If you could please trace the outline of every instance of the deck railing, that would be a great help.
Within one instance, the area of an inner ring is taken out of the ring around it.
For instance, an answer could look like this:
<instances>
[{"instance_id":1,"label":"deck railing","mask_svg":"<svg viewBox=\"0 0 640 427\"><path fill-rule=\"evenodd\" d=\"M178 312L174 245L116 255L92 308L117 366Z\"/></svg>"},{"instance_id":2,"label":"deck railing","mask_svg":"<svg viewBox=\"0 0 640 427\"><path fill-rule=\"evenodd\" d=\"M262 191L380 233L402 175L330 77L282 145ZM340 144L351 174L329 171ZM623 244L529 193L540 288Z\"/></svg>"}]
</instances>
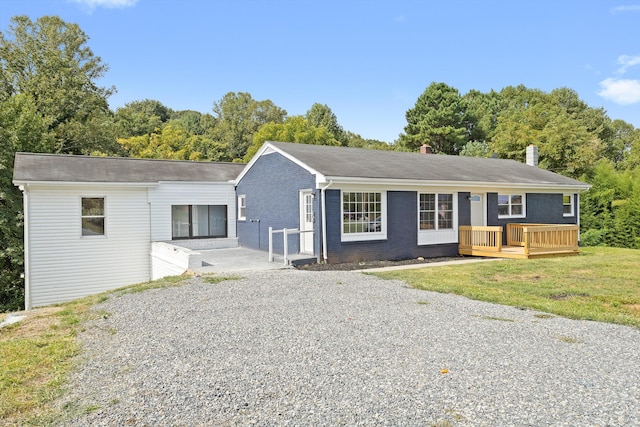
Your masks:
<instances>
[{"instance_id":1,"label":"deck railing","mask_svg":"<svg viewBox=\"0 0 640 427\"><path fill-rule=\"evenodd\" d=\"M523 248L522 252L524 256L564 253L578 253L578 239L579 225L527 224L511 223L506 225L506 234L507 246L518 246ZM499 226L459 226L459 252L464 255L474 255L484 252L503 252L502 239L503 228Z\"/></svg>"},{"instance_id":2,"label":"deck railing","mask_svg":"<svg viewBox=\"0 0 640 427\"><path fill-rule=\"evenodd\" d=\"M578 241L579 225L548 225L536 224L532 225L526 224L508 224L507 228L515 229L522 228L522 239L521 246L523 246L525 254L531 254L543 252L562 252L571 251L578 252Z\"/></svg>"},{"instance_id":3,"label":"deck railing","mask_svg":"<svg viewBox=\"0 0 640 427\"><path fill-rule=\"evenodd\" d=\"M269 227L268 232L269 237L268 244L269 245L268 258L269 262L274 262L273 239L273 235L281 233L283 234L283 262L286 267L289 263L288 240L289 235L294 234L298 234L313 233L315 230L309 230L289 229L285 228L283 229L275 230L271 227Z\"/></svg>"},{"instance_id":4,"label":"deck railing","mask_svg":"<svg viewBox=\"0 0 640 427\"><path fill-rule=\"evenodd\" d=\"M496 252L500 252L502 249L502 238L503 228L499 226L459 226L459 250L461 254L470 254L470 251L477 250Z\"/></svg>"}]
</instances>

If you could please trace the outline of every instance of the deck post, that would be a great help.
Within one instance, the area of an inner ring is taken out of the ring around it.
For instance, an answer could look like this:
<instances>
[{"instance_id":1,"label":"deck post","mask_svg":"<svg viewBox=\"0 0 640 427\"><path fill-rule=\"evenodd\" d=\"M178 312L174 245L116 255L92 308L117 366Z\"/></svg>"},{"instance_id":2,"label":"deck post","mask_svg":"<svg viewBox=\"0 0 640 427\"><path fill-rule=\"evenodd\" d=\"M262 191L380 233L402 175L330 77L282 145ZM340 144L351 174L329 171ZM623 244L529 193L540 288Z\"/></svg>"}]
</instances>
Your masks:
<instances>
[{"instance_id":1,"label":"deck post","mask_svg":"<svg viewBox=\"0 0 640 427\"><path fill-rule=\"evenodd\" d=\"M268 229L269 234L268 245L269 245L268 260L269 262L273 262L274 259L273 254L273 230L271 226Z\"/></svg>"},{"instance_id":2,"label":"deck post","mask_svg":"<svg viewBox=\"0 0 640 427\"><path fill-rule=\"evenodd\" d=\"M530 251L530 236L529 227L523 227L523 238L524 254L528 256Z\"/></svg>"}]
</instances>

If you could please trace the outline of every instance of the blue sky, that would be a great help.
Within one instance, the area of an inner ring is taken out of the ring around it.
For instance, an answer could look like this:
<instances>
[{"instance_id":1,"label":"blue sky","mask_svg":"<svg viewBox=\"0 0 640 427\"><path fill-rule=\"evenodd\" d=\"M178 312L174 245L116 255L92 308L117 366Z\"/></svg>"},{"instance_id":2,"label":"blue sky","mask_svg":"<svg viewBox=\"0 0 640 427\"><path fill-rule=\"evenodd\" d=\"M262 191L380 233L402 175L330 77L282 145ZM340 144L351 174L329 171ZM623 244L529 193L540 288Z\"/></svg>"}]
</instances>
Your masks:
<instances>
[{"instance_id":1,"label":"blue sky","mask_svg":"<svg viewBox=\"0 0 640 427\"><path fill-rule=\"evenodd\" d=\"M603 107L612 119L622 119L640 128L640 0L560 0L446 1L254 0L0 0L0 31L5 32L12 16L26 14L34 20L41 15L57 15L66 21L77 23L90 38L89 47L111 68L100 84L117 87L118 93L109 99L112 110L134 100L156 99L171 108L212 112L212 104L229 91L248 92L257 100L269 99L292 115L303 114L316 102L329 105L344 128L367 137L393 142L406 126L405 112L431 82L443 82L465 93L472 89L485 92L519 84L547 91L564 86L575 90L591 107Z\"/></svg>"}]
</instances>

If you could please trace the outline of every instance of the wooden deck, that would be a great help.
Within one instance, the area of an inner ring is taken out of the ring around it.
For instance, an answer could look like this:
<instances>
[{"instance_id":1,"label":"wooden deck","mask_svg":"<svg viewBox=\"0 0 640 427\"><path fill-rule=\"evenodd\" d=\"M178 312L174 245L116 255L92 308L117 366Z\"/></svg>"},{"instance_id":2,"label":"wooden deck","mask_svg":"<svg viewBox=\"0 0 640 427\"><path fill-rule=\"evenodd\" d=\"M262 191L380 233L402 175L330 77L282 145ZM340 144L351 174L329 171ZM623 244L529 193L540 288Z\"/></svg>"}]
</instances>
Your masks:
<instances>
[{"instance_id":1,"label":"wooden deck","mask_svg":"<svg viewBox=\"0 0 640 427\"><path fill-rule=\"evenodd\" d=\"M579 227L575 225L524 224L507 224L507 245L503 245L503 226L459 226L459 254L464 255L524 259L579 255L578 234Z\"/></svg>"}]
</instances>

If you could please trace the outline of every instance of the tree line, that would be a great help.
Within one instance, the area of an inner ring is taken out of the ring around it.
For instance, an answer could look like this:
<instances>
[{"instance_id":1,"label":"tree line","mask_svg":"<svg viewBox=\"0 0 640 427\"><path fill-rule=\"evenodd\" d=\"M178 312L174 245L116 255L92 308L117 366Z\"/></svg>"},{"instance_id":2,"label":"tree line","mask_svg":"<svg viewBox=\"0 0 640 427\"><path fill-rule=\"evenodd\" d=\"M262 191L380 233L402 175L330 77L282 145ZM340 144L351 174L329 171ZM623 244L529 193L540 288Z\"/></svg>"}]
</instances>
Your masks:
<instances>
[{"instance_id":1,"label":"tree line","mask_svg":"<svg viewBox=\"0 0 640 427\"><path fill-rule=\"evenodd\" d=\"M523 161L527 144L539 145L540 167L591 183L594 187L580 198L583 243L640 248L640 130L621 120L611 120L603 109L590 107L570 88L559 88L549 93L520 86L484 93L473 90L465 94L444 83L431 83L406 113L407 124L396 141L388 142L364 138L343 128L327 104L314 103L304 115L290 115L270 100L256 100L247 92L229 92L213 103L211 114L189 110L175 111L153 99L133 101L112 112L107 99L117 90L113 87L102 87L97 83L109 68L88 46L88 37L77 24L68 23L55 16L44 16L33 21L24 15L12 18L7 31L0 34L0 250L0 311L19 309L23 304L24 283L21 274L24 268L22 194L12 183L14 154L19 151L32 152L208 161L248 161L266 140L393 150L415 151L424 143L431 145L436 153L473 156L496 156Z\"/></svg>"}]
</instances>

